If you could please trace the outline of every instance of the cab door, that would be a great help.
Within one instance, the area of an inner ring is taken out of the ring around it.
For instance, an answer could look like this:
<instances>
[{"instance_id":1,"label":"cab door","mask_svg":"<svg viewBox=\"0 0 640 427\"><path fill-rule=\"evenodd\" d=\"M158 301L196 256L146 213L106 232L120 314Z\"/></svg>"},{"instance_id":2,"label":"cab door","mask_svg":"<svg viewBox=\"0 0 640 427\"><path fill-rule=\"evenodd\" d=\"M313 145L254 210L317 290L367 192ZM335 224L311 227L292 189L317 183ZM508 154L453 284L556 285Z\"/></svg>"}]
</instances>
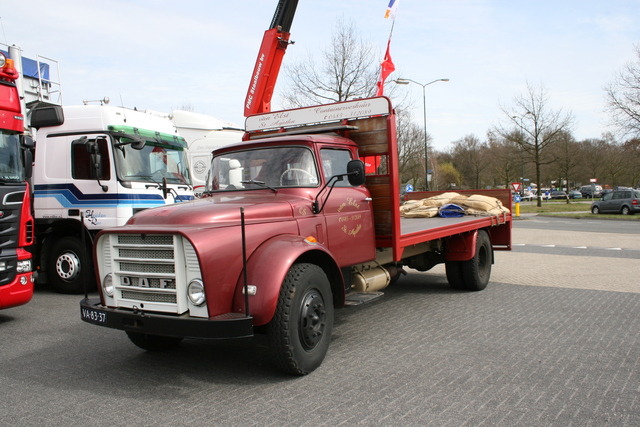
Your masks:
<instances>
[{"instance_id":1,"label":"cab door","mask_svg":"<svg viewBox=\"0 0 640 427\"><path fill-rule=\"evenodd\" d=\"M329 187L321 196L319 202L320 206L326 201L322 214L326 217L328 246L341 267L350 266L375 259L375 236L371 200L368 190L364 186L356 187L351 187L346 178L337 182L327 198ZM320 154L322 169L325 180L329 180L331 176L346 173L347 163L353 158L349 149L321 148Z\"/></svg>"}]
</instances>

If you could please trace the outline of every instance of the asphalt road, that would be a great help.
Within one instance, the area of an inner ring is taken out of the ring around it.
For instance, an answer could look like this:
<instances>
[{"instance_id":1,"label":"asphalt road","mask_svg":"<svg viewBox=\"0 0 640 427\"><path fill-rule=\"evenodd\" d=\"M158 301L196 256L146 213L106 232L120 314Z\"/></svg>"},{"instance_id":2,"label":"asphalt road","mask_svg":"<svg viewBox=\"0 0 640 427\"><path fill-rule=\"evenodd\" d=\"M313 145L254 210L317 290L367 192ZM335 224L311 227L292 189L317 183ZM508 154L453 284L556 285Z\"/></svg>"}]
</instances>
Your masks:
<instances>
[{"instance_id":1,"label":"asphalt road","mask_svg":"<svg viewBox=\"0 0 640 427\"><path fill-rule=\"evenodd\" d=\"M403 277L381 300L366 306L338 310L332 344L322 367L306 377L290 377L279 373L269 362L263 337L237 342L185 341L180 348L164 353L146 353L129 342L124 333L80 322L78 296L61 295L39 288L30 304L0 312L0 424L15 426L106 425L272 426L353 425L382 426L449 426L640 425L640 342L638 338L640 298L640 243L638 226L624 221L575 221L534 217L514 222L514 251L497 253L490 286L482 293L453 292L446 283L443 267Z\"/></svg>"}]
</instances>

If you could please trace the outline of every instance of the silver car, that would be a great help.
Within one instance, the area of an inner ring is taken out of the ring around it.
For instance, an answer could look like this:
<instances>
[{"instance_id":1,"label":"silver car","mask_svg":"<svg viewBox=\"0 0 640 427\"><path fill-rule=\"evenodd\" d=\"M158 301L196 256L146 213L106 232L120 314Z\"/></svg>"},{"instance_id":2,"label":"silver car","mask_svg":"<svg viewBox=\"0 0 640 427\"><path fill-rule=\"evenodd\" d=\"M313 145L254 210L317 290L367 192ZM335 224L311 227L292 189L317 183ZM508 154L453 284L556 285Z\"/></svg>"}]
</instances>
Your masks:
<instances>
[{"instance_id":1,"label":"silver car","mask_svg":"<svg viewBox=\"0 0 640 427\"><path fill-rule=\"evenodd\" d=\"M640 212L640 190L627 189L625 190L618 190L607 193L599 200L592 203L591 210L592 214L607 213L619 213L625 215L634 214L632 213Z\"/></svg>"}]
</instances>

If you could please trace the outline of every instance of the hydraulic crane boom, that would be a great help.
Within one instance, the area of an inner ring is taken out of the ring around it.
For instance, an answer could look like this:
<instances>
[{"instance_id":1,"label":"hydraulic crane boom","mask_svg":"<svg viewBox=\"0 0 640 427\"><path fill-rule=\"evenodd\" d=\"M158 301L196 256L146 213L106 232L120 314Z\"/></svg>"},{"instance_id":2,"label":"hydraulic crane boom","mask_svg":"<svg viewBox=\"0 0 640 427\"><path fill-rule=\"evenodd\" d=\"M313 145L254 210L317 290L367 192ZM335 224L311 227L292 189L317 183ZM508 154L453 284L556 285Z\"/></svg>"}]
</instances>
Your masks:
<instances>
[{"instance_id":1,"label":"hydraulic crane boom","mask_svg":"<svg viewBox=\"0 0 640 427\"><path fill-rule=\"evenodd\" d=\"M255 114L271 111L271 100L284 54L289 44L290 29L297 6L299 0L279 0L276 10L269 29L265 32L255 65L245 101L244 112L245 117Z\"/></svg>"}]
</instances>

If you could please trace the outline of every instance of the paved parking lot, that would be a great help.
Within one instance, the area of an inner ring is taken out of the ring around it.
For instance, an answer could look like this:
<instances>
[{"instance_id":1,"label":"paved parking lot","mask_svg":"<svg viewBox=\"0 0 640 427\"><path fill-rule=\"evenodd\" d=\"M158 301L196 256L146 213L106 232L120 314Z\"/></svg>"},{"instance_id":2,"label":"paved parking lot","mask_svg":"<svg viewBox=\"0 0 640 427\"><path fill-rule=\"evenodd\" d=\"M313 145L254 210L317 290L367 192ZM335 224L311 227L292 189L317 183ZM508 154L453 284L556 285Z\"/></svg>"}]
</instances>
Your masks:
<instances>
[{"instance_id":1,"label":"paved parking lot","mask_svg":"<svg viewBox=\"0 0 640 427\"><path fill-rule=\"evenodd\" d=\"M157 354L146 353L133 346L122 333L82 323L79 319L78 296L57 295L40 289L30 305L0 312L0 382L3 392L0 419L4 425L26 426L81 425L204 425L307 426L323 425L412 426L441 426L640 425L640 343L638 339L640 295L632 279L640 269L640 244L636 236L550 233L515 228L513 252L499 252L488 290L476 293L453 292L447 285L443 267L405 277L377 303L338 311L332 344L324 364L312 374L298 379L277 373L268 360L264 338L224 343L188 341L175 351Z\"/></svg>"}]
</instances>

